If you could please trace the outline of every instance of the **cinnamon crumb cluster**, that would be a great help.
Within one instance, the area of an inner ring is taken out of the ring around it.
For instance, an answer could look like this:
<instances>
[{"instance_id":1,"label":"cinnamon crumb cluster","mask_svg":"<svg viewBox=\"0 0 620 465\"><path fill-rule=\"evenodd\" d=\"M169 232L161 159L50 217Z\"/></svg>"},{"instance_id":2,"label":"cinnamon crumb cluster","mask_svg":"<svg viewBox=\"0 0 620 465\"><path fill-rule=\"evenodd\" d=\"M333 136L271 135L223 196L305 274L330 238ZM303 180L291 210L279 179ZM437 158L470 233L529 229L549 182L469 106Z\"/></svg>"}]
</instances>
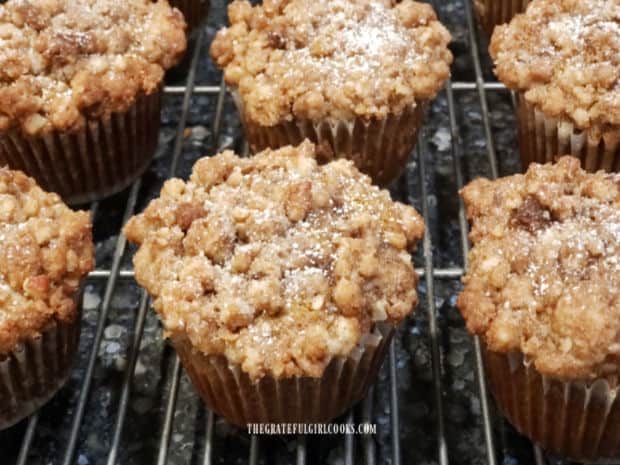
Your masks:
<instances>
[{"instance_id":1,"label":"cinnamon crumb cluster","mask_svg":"<svg viewBox=\"0 0 620 465\"><path fill-rule=\"evenodd\" d=\"M91 224L88 212L74 212L64 205L58 195L45 192L37 186L34 180L17 171L0 168L0 357L14 349L19 342L36 336L53 320L72 322L78 315L75 299L81 280L94 267L94 251L91 234Z\"/></svg>"},{"instance_id":2,"label":"cinnamon crumb cluster","mask_svg":"<svg viewBox=\"0 0 620 465\"><path fill-rule=\"evenodd\" d=\"M165 70L177 63L186 48L185 23L180 12L170 7L166 0L130 0L121 2L116 0L10 0L0 5L0 132L16 127L31 135L43 133L56 129L62 131L80 129L88 118L98 118L109 113L126 111L140 94L151 94L159 89Z\"/></svg>"},{"instance_id":3,"label":"cinnamon crumb cluster","mask_svg":"<svg viewBox=\"0 0 620 465\"><path fill-rule=\"evenodd\" d=\"M230 151L197 161L188 183L176 178L165 183L159 198L151 202L143 213L131 219L124 230L129 240L141 245L134 259L136 278L151 294L168 336L186 335L196 349L206 354L224 354L231 364L237 364L255 380L269 373L276 377L308 376L320 377L332 357L346 356L377 322L399 323L417 304L416 284L418 280L408 252L424 232L423 220L413 208L391 200L388 192L371 185L370 178L360 173L350 161L339 160L320 167L315 160L316 147L307 141L300 146L264 151L251 158L239 158Z\"/></svg>"},{"instance_id":4,"label":"cinnamon crumb cluster","mask_svg":"<svg viewBox=\"0 0 620 465\"><path fill-rule=\"evenodd\" d=\"M472 228L470 236L474 246L470 253L470 268L464 280L465 288L457 303L471 332L482 335L490 350L498 352L521 351L541 373L558 378L579 379L617 374L620 360L620 175L603 173L589 174L582 170L578 159L563 156L555 165L532 164L525 175L515 175L495 181L480 179L474 181L462 190Z\"/></svg>"},{"instance_id":5,"label":"cinnamon crumb cluster","mask_svg":"<svg viewBox=\"0 0 620 465\"><path fill-rule=\"evenodd\" d=\"M572 121L580 130L594 128L603 135L613 126L620 125L620 3L616 0L533 0L524 14L518 15L508 25L498 26L493 35L490 48L495 64L495 71L500 80L513 90L524 91L526 100L548 116Z\"/></svg>"},{"instance_id":6,"label":"cinnamon crumb cluster","mask_svg":"<svg viewBox=\"0 0 620 465\"><path fill-rule=\"evenodd\" d=\"M246 115L251 121L268 127L296 117L314 120L329 116L338 119L385 117L390 113L400 113L403 108L434 97L448 77L452 56L447 47L451 36L438 20L430 5L407 0L398 3L384 0L266 0L262 5L253 7L246 0L235 0L229 7L230 27L219 31L211 47L211 55L224 72L226 83L239 92Z\"/></svg>"}]
</instances>

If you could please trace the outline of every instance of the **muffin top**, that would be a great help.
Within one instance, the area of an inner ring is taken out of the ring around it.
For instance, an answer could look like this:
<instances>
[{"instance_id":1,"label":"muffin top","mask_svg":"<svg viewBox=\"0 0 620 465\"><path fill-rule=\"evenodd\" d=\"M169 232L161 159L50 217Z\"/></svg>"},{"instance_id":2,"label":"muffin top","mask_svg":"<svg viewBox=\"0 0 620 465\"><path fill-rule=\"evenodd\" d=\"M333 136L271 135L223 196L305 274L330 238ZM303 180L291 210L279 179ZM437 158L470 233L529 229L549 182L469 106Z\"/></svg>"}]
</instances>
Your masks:
<instances>
[{"instance_id":1,"label":"muffin top","mask_svg":"<svg viewBox=\"0 0 620 465\"><path fill-rule=\"evenodd\" d=\"M180 12L170 7L166 0L54 0L10 0L0 6L0 132L17 127L31 135L57 130L63 131L80 129L88 118L95 119L110 113L126 111L135 101L137 95L154 93L159 87L166 69L177 63L185 49L185 23Z\"/></svg>"},{"instance_id":2,"label":"muffin top","mask_svg":"<svg viewBox=\"0 0 620 465\"><path fill-rule=\"evenodd\" d=\"M136 278L154 297L154 306L162 319L168 336L188 337L194 347L205 354L222 354L256 380L267 374L277 377L310 376L319 378L332 357L348 355L364 335L369 333L376 322L399 323L417 304L417 278L408 251L424 232L423 220L412 207L391 201L388 191L378 189L348 161L340 160L321 166L315 160L315 146L306 141L299 146L265 151L251 158L239 158L230 151L197 161L188 183L175 178L165 184L158 199L152 201L143 213L131 219L124 230L129 240L141 245L134 259Z\"/></svg>"},{"instance_id":3,"label":"muffin top","mask_svg":"<svg viewBox=\"0 0 620 465\"><path fill-rule=\"evenodd\" d=\"M211 54L218 65L223 68L226 83L238 89L246 118L263 126L272 126L295 117L316 120L327 117L338 119L384 117L389 113L400 113L404 107L434 97L448 76L452 56L447 47L451 36L439 21L430 5L407 0L397 3L384 0L265 0L261 6L252 7L246 0L235 0L229 7L230 27L219 31L211 47Z\"/></svg>"},{"instance_id":4,"label":"muffin top","mask_svg":"<svg viewBox=\"0 0 620 465\"><path fill-rule=\"evenodd\" d=\"M495 63L495 71L500 80L513 90L525 91L526 100L549 116L570 121L580 129L593 129L604 134L612 124L617 127L620 123L620 2L616 0L533 0L524 14L518 15L507 25L497 26L492 37L490 51Z\"/></svg>"},{"instance_id":5,"label":"muffin top","mask_svg":"<svg viewBox=\"0 0 620 465\"><path fill-rule=\"evenodd\" d=\"M579 160L564 156L554 165L532 164L525 175L515 175L495 181L484 179L475 180L463 189L462 193L472 225L470 237L474 246L470 253L470 268L464 280L465 289L459 297L458 304L470 330L482 336L490 350L498 352L521 351L541 373L562 379L585 379L619 373L620 359L620 174L590 173L581 170Z\"/></svg>"},{"instance_id":6,"label":"muffin top","mask_svg":"<svg viewBox=\"0 0 620 465\"><path fill-rule=\"evenodd\" d=\"M52 321L72 322L78 315L75 298L82 278L94 267L94 251L91 234L91 224L88 212L74 212L65 205L57 194L47 193L37 186L34 180L19 172L0 167L0 357L14 349L19 342L35 337Z\"/></svg>"}]
</instances>

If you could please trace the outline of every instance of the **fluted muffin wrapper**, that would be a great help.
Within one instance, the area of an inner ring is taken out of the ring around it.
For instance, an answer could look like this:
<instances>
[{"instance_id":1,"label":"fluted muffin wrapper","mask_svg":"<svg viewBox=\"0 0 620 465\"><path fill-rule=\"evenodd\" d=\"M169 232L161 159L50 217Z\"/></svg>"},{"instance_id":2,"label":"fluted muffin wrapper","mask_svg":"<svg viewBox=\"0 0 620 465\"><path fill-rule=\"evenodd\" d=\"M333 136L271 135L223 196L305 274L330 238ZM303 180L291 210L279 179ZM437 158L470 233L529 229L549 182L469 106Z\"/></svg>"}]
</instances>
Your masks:
<instances>
[{"instance_id":1,"label":"fluted muffin wrapper","mask_svg":"<svg viewBox=\"0 0 620 465\"><path fill-rule=\"evenodd\" d=\"M189 35L193 33L197 28L203 24L207 17L211 0L171 0L170 5L179 9L182 13L187 24L187 34Z\"/></svg>"},{"instance_id":2,"label":"fluted muffin wrapper","mask_svg":"<svg viewBox=\"0 0 620 465\"><path fill-rule=\"evenodd\" d=\"M349 355L332 358L320 378L304 377L278 378L267 375L254 383L239 365L230 364L223 355L206 355L196 350L185 336L172 337L172 342L189 377L207 406L216 413L236 425L243 427L250 423L319 423L329 421L344 413L365 396L369 387L374 381L381 365L394 332L394 326L386 324L378 324L371 333L365 335Z\"/></svg>"},{"instance_id":3,"label":"fluted muffin wrapper","mask_svg":"<svg viewBox=\"0 0 620 465\"><path fill-rule=\"evenodd\" d=\"M529 164L534 162L541 163L554 162L559 155L571 155L580 159L582 167L589 172L594 172L601 170L612 172L620 172L620 126L614 131L601 131L593 129L585 130L579 130L571 122L546 116L542 111L527 102L522 92L518 97L518 120L519 146L523 169L525 170Z\"/></svg>"},{"instance_id":4,"label":"fluted muffin wrapper","mask_svg":"<svg viewBox=\"0 0 620 465\"><path fill-rule=\"evenodd\" d=\"M126 188L145 171L154 156L158 141L160 122L160 91L151 94L139 96L134 104L124 113L113 113L96 120L89 120L80 131L54 131L36 136L27 135L16 129L0 134L0 165L7 165L11 168L20 170L33 177L44 190L58 193L66 203L73 204L85 203L114 194Z\"/></svg>"},{"instance_id":5,"label":"fluted muffin wrapper","mask_svg":"<svg viewBox=\"0 0 620 465\"><path fill-rule=\"evenodd\" d=\"M477 19L482 30L491 36L495 26L509 22L516 14L524 12L530 0L472 0L475 8Z\"/></svg>"},{"instance_id":6,"label":"fluted muffin wrapper","mask_svg":"<svg viewBox=\"0 0 620 465\"><path fill-rule=\"evenodd\" d=\"M540 373L520 352L502 353L493 352L484 347L483 352L487 377L498 407L518 431L549 452L580 462L595 463L617 463L620 458L620 399L617 380L607 379L564 381L548 377Z\"/></svg>"},{"instance_id":7,"label":"fluted muffin wrapper","mask_svg":"<svg viewBox=\"0 0 620 465\"><path fill-rule=\"evenodd\" d=\"M81 291L76 297L77 313L73 321L69 322L54 320L48 324L39 336L21 343L9 353L0 355L0 430L7 428L32 414L50 400L66 382L69 377L79 342L81 323Z\"/></svg>"},{"instance_id":8,"label":"fluted muffin wrapper","mask_svg":"<svg viewBox=\"0 0 620 465\"><path fill-rule=\"evenodd\" d=\"M383 118L364 119L359 117L347 120L328 118L318 121L297 118L291 121L286 121L273 126L263 126L246 119L243 102L237 90L232 88L231 93L240 114L246 138L253 153L269 148L275 149L288 145L299 145L305 138L318 145L321 156L320 162L326 163L336 158L346 158L352 160L359 170L369 175L377 185L387 185L401 174L405 168L410 154L416 143L418 131L422 124L426 106L426 102L421 101L407 107L399 114L390 114Z\"/></svg>"}]
</instances>

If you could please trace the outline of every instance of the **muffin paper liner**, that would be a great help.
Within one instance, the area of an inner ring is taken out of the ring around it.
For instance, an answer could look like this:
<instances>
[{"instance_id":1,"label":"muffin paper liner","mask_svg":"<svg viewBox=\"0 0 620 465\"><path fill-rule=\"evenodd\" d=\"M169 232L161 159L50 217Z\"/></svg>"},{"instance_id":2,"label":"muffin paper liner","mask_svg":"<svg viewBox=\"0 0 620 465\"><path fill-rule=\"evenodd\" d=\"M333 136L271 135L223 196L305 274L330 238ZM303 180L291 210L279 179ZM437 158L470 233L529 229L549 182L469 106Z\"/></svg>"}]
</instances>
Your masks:
<instances>
[{"instance_id":1,"label":"muffin paper liner","mask_svg":"<svg viewBox=\"0 0 620 465\"><path fill-rule=\"evenodd\" d=\"M366 335L348 356L334 357L326 367L321 378L299 377L278 379L268 375L255 382L237 365L231 365L223 355L206 355L194 349L186 336L173 337L172 342L188 375L202 398L209 408L232 423L243 427L250 423L319 423L329 421L344 413L353 405L364 397L369 387L374 381L381 365L394 332L393 325L379 324L370 334Z\"/></svg>"},{"instance_id":2,"label":"muffin paper liner","mask_svg":"<svg viewBox=\"0 0 620 465\"><path fill-rule=\"evenodd\" d=\"M533 162L544 163L555 161L558 156L565 155L572 155L580 159L582 167L586 170L592 172L603 170L610 172L620 172L620 128L614 131L607 131L602 136L598 131L577 129L571 122L545 116L543 112L527 102L522 93L518 95L518 119L519 145L523 169Z\"/></svg>"},{"instance_id":3,"label":"muffin paper liner","mask_svg":"<svg viewBox=\"0 0 620 465\"><path fill-rule=\"evenodd\" d=\"M520 432L549 452L580 462L593 463L617 463L620 458L620 400L617 379L606 379L563 381L547 377L536 370L532 364L528 362L520 351L504 354L490 351L485 347L483 351L487 377L499 408L515 427Z\"/></svg>"},{"instance_id":4,"label":"muffin paper liner","mask_svg":"<svg viewBox=\"0 0 620 465\"><path fill-rule=\"evenodd\" d=\"M380 185L385 185L397 178L405 168L410 154L416 142L418 130L421 126L427 102L421 102L406 108L399 114L390 114L385 118L368 120L361 118L349 120L326 119L319 121L297 119L269 127L258 125L247 120L245 116L243 103L238 91L232 88L233 99L240 113L247 140L253 153L269 148L273 149L288 145L297 145L307 138L319 147L320 162L325 163L337 158L346 158L352 160L361 171L371 176L374 182Z\"/></svg>"},{"instance_id":5,"label":"muffin paper liner","mask_svg":"<svg viewBox=\"0 0 620 465\"><path fill-rule=\"evenodd\" d=\"M40 136L30 136L17 129L0 134L0 165L7 165L11 168L20 170L35 178L44 190L58 193L65 202L72 204L84 203L114 194L124 189L147 168L155 153L160 125L160 91L152 94L138 97L134 105L126 113L114 113L94 121L88 121L82 130L71 132L54 131Z\"/></svg>"},{"instance_id":6,"label":"muffin paper liner","mask_svg":"<svg viewBox=\"0 0 620 465\"><path fill-rule=\"evenodd\" d=\"M202 24L203 24L208 14L210 4L210 0L171 0L170 5L179 9L182 13L187 24L187 34L189 35L197 29Z\"/></svg>"},{"instance_id":7,"label":"muffin paper liner","mask_svg":"<svg viewBox=\"0 0 620 465\"><path fill-rule=\"evenodd\" d=\"M495 26L509 22L516 14L524 12L530 0L473 0L477 18L480 26L487 34L491 35Z\"/></svg>"},{"instance_id":8,"label":"muffin paper liner","mask_svg":"<svg viewBox=\"0 0 620 465\"><path fill-rule=\"evenodd\" d=\"M14 350L7 354L0 355L0 430L10 427L33 413L50 400L65 383L69 377L75 354L79 344L81 321L81 292L78 301L78 311L73 322L53 321L41 332L40 336L19 344Z\"/></svg>"}]
</instances>

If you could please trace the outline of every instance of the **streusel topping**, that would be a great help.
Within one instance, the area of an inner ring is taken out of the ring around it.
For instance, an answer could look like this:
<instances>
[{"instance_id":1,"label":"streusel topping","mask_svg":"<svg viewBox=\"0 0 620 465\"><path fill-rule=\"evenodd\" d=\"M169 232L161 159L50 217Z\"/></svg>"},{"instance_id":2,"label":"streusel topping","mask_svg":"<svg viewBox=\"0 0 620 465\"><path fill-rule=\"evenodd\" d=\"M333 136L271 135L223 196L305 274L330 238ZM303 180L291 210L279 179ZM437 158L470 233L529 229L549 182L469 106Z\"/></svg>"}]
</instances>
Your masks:
<instances>
[{"instance_id":1,"label":"streusel topping","mask_svg":"<svg viewBox=\"0 0 620 465\"><path fill-rule=\"evenodd\" d=\"M495 71L500 80L513 90L525 91L526 100L549 116L571 121L580 129L594 128L604 134L610 127L620 125L620 0L533 0L524 14L518 15L508 24L496 28L491 41L490 51L496 66Z\"/></svg>"},{"instance_id":2,"label":"streusel topping","mask_svg":"<svg viewBox=\"0 0 620 465\"><path fill-rule=\"evenodd\" d=\"M17 171L0 168L0 357L14 349L19 342L35 337L53 320L71 322L77 317L75 298L82 278L94 267L94 251L91 234L91 224L88 212L74 212L64 205L57 194L47 193L37 186L34 180Z\"/></svg>"},{"instance_id":3,"label":"streusel topping","mask_svg":"<svg viewBox=\"0 0 620 465\"><path fill-rule=\"evenodd\" d=\"M260 6L252 7L248 1L236 0L229 7L230 27L219 31L211 47L211 54L218 65L223 68L226 83L239 91L247 119L265 126L271 126L296 117L314 120L328 116L338 119L384 117L389 113L400 113L405 106L434 97L448 76L452 56L447 47L451 36L439 22L430 5L407 0L397 3L384 0L267 0Z\"/></svg>"},{"instance_id":4,"label":"streusel topping","mask_svg":"<svg viewBox=\"0 0 620 465\"><path fill-rule=\"evenodd\" d=\"M347 356L375 322L399 323L417 304L417 278L408 252L424 232L423 220L413 208L391 200L387 191L378 189L348 161L340 160L319 167L315 159L315 146L306 141L300 146L264 151L249 159L239 158L229 151L198 161L188 182L174 179L166 183L159 198L153 201L143 213L131 219L124 230L129 240L141 245L134 259L136 278L155 298L154 305L169 336L187 336L194 347L206 354L224 354L231 363L237 364L255 380L269 373L275 377L308 376L319 377L333 356Z\"/></svg>"},{"instance_id":5,"label":"streusel topping","mask_svg":"<svg viewBox=\"0 0 620 465\"><path fill-rule=\"evenodd\" d=\"M589 174L582 170L578 159L563 156L555 165L532 164L525 175L515 175L495 181L477 179L461 190L472 225L470 237L474 245L470 253L470 268L464 280L465 288L459 299L458 304L472 332L482 335L490 350L504 352L519 350L531 360L539 371L550 376L572 379L618 374L620 363L620 175L603 173Z\"/></svg>"},{"instance_id":6,"label":"streusel topping","mask_svg":"<svg viewBox=\"0 0 620 465\"><path fill-rule=\"evenodd\" d=\"M166 0L127 0L11 0L0 5L0 131L20 126L27 134L37 134L57 129L62 131L80 129L88 118L98 118L109 113L126 111L140 94L150 94L158 90L165 70L177 63L186 48L185 23L180 12L170 7Z\"/></svg>"}]
</instances>

